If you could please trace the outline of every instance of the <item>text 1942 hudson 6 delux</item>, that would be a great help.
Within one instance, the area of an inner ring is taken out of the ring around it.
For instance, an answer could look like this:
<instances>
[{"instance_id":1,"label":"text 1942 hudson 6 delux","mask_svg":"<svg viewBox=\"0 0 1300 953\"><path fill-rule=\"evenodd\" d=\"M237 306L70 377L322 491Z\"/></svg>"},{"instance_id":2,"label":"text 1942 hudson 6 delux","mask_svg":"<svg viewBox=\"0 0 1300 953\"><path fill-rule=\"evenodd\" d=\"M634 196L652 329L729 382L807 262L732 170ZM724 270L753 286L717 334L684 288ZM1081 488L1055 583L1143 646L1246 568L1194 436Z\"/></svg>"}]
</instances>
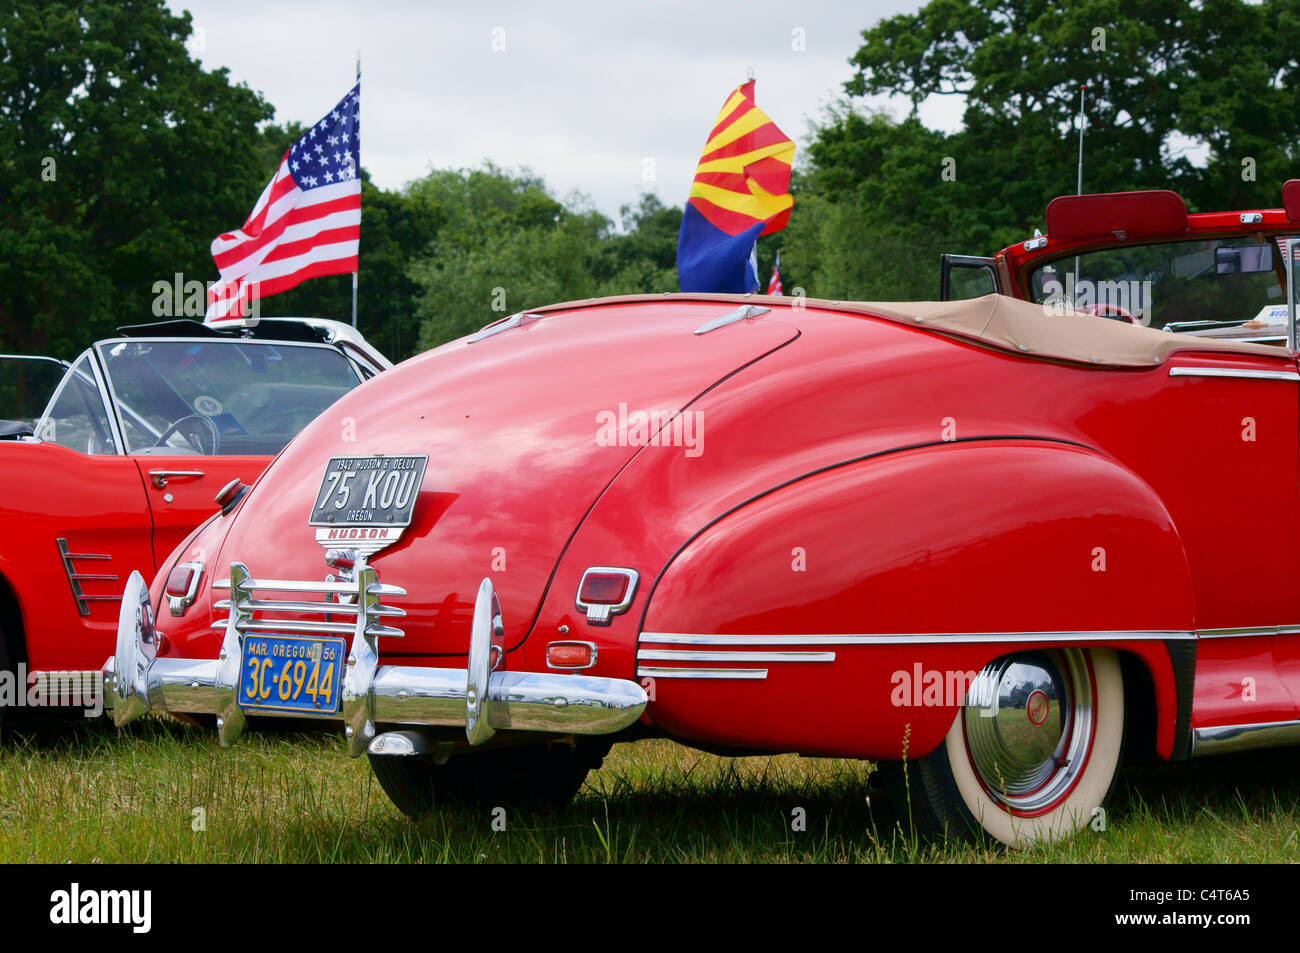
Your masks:
<instances>
[{"instance_id":1,"label":"text 1942 hudson 6 delux","mask_svg":"<svg viewBox=\"0 0 1300 953\"><path fill-rule=\"evenodd\" d=\"M227 744L256 716L294 715L342 721L352 754L369 753L378 779L400 808L413 814L444 798L570 796L613 741L657 734L714 751L874 758L896 778L909 771L913 817L935 830L983 833L1011 845L1062 836L1087 824L1108 794L1124 754L1174 760L1300 738L1300 607L1294 531L1300 375L1292 347L1183 335L997 295L946 303L881 304L674 294L584 301L519 314L409 361L341 398L286 449L233 511L212 521L162 568L150 588L133 576L105 679L119 724L152 709L212 714ZM208 558L178 574L172 565L197 546Z\"/></svg>"}]
</instances>

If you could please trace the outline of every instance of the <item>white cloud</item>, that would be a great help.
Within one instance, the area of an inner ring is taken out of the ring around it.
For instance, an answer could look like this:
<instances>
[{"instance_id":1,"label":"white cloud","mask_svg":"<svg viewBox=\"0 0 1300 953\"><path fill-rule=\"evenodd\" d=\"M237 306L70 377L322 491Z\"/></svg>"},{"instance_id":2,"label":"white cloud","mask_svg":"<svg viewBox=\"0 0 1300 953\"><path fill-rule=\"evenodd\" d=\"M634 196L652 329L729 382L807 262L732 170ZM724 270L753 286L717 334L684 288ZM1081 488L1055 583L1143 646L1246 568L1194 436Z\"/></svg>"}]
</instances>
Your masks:
<instances>
[{"instance_id":1,"label":"white cloud","mask_svg":"<svg viewBox=\"0 0 1300 953\"><path fill-rule=\"evenodd\" d=\"M581 188L610 217L645 190L642 161L653 157L658 179L653 188L667 205L683 203L707 133L728 92L754 69L758 105L803 147L809 122L840 94L863 30L885 16L920 6L919 2L796 3L761 0L745 3L675 1L619 4L593 2L476 4L470 7L408 1L367 3L231 0L172 0L173 10L188 9L204 32L204 49L197 54L208 68L227 66L235 80L261 92L277 109L277 121L315 122L351 85L358 50L363 66L362 162L382 188L395 188L436 168L475 166L486 158L506 167L529 166L560 196ZM960 118L960 104L924 105L922 117L948 129ZM792 50L792 30L803 29L807 51ZM504 29L505 51L493 52L494 28ZM906 114L907 103L890 102L896 115Z\"/></svg>"}]
</instances>

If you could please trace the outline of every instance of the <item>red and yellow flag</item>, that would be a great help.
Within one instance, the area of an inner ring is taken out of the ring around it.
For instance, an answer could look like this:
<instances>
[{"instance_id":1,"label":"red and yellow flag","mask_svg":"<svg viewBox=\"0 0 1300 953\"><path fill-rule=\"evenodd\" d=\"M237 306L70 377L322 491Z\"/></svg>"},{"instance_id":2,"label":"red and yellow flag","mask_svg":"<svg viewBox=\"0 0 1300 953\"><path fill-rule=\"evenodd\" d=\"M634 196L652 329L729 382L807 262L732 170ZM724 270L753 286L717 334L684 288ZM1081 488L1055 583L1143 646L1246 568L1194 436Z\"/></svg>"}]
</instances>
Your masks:
<instances>
[{"instance_id":1,"label":"red and yellow flag","mask_svg":"<svg viewBox=\"0 0 1300 953\"><path fill-rule=\"evenodd\" d=\"M720 112L704 148L689 195L679 239L678 256L679 277L683 291L754 291L760 286L750 258L758 235L774 233L786 225L793 203L788 184L796 145L755 104L752 80L735 89Z\"/></svg>"}]
</instances>

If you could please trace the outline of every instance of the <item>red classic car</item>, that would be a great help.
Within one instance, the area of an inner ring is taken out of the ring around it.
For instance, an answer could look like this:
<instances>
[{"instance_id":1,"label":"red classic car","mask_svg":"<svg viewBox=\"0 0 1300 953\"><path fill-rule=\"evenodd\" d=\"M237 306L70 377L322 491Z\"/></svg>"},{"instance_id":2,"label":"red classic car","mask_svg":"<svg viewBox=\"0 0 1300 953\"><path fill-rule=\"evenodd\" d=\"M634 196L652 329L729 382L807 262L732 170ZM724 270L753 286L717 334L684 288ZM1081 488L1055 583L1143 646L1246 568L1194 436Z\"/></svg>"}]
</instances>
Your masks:
<instances>
[{"instance_id":1,"label":"red classic car","mask_svg":"<svg viewBox=\"0 0 1300 953\"><path fill-rule=\"evenodd\" d=\"M1285 345L1284 261L1279 243L1300 233L1300 180L1290 180L1282 187L1283 209L1189 214L1182 198L1168 190L1063 196L1049 202L1045 217L1047 232L1006 248L993 257L941 255L940 299L956 301L998 292L1061 310L1066 307L1120 320L1201 336Z\"/></svg>"},{"instance_id":2,"label":"red classic car","mask_svg":"<svg viewBox=\"0 0 1300 953\"><path fill-rule=\"evenodd\" d=\"M879 760L921 826L1016 844L1064 836L1096 820L1124 756L1175 760L1300 739L1300 595L1295 534L1300 375L1294 348L1191 336L997 294L953 302L871 304L795 298L688 294L594 299L523 312L416 358L350 393L304 430L238 505L203 528L154 580L131 576L122 608L116 654L104 664L106 691L120 725L152 709L212 714L226 745L255 717L308 716L343 725L351 754L368 753L379 781L400 809L414 814L443 799L567 798L613 742L658 734L717 753L789 752ZM1185 219L1163 221L1170 233L1144 231L1126 215L1089 226L1117 242L1121 228L1158 258L1186 237ZM1084 249L1053 237L1025 280ZM1295 217L1263 212L1264 233L1286 231ZM1161 307L1155 291L1126 310Z\"/></svg>"},{"instance_id":3,"label":"red classic car","mask_svg":"<svg viewBox=\"0 0 1300 953\"><path fill-rule=\"evenodd\" d=\"M0 553L0 712L33 705L94 705L99 699L99 671L114 643L124 580L134 571L150 575L213 512L216 491L240 492L240 481L250 483L302 427L349 389L391 365L350 327L335 322L311 319L274 319L238 333L214 330L196 322L178 321L121 329L121 337L96 342L70 365L47 358L0 356L0 520L7 530Z\"/></svg>"}]
</instances>

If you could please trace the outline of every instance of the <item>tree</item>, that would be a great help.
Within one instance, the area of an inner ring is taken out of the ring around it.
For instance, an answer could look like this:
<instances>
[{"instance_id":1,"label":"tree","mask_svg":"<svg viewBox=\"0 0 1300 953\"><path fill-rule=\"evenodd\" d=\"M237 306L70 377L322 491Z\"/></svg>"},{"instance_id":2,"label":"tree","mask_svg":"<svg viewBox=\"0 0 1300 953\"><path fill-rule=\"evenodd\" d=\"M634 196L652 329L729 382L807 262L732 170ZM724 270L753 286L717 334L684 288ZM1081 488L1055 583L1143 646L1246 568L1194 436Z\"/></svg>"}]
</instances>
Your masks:
<instances>
[{"instance_id":1,"label":"tree","mask_svg":"<svg viewBox=\"0 0 1300 953\"><path fill-rule=\"evenodd\" d=\"M436 241L411 264L410 275L420 290L415 307L421 326L420 345L423 349L460 337L514 312L551 303L603 295L676 290L675 257L681 210L664 207L652 193L621 209L623 233L615 233L610 222L580 192L561 201L550 195L541 179L525 169L511 174L489 163L477 170L435 171L408 187L406 198L438 217Z\"/></svg>"},{"instance_id":2,"label":"tree","mask_svg":"<svg viewBox=\"0 0 1300 953\"><path fill-rule=\"evenodd\" d=\"M1300 128L1296 80L1300 19L1296 0L1203 0L1144 0L1139 4L1122 4L1117 0L1081 0L1063 7L1045 0L932 0L918 12L887 18L863 33L864 42L852 61L857 71L845 88L852 94L899 94L918 104L931 95L965 95L966 105L958 161L1000 198L1018 230L1041 222L1041 209L1053 195L1074 192L1075 154L1072 131L1081 86L1086 86L1088 131L1084 187L1092 192L1161 187L1181 190L1193 208L1275 207L1282 177L1293 167ZM1209 147L1208 165L1195 166L1184 152L1187 138ZM1243 159L1254 159L1256 177L1242 177Z\"/></svg>"},{"instance_id":3,"label":"tree","mask_svg":"<svg viewBox=\"0 0 1300 953\"><path fill-rule=\"evenodd\" d=\"M181 272L187 279L216 277L207 248L211 238L242 221L269 175L254 144L260 141L259 124L271 119L272 108L248 87L232 84L225 70L206 71L189 56L190 16L171 14L160 0L139 0L31 3L9 1L0 15L0 141L6 142L0 169L0 348L68 356L118 325L152 320L153 285Z\"/></svg>"},{"instance_id":4,"label":"tree","mask_svg":"<svg viewBox=\"0 0 1300 953\"><path fill-rule=\"evenodd\" d=\"M1277 206L1281 181L1294 174L1300 123L1296 52L1300 47L1300 4L1295 0L1207 0L1148 0L1137 7L1112 0L1086 0L1063 7L1040 0L932 0L915 13L886 18L865 31L846 90L852 96L888 94L908 97L914 110L900 122L844 102L832 108L814 132L806 170L795 179L796 205L783 239L787 287L800 283L814 296L864 299L933 297L937 292L939 252L989 253L1032 235L1052 197L1075 192L1079 89L1088 88L1084 188L1090 192L1169 187L1181 191L1193 211ZM963 128L948 135L923 126L917 107L931 96L965 96ZM1209 153L1204 163L1189 160L1189 144Z\"/></svg>"},{"instance_id":5,"label":"tree","mask_svg":"<svg viewBox=\"0 0 1300 953\"><path fill-rule=\"evenodd\" d=\"M369 174L363 167L361 203L362 218L357 299L358 328L375 347L396 362L416 352L419 335L419 320L413 307L420 289L409 273L412 259L425 253L438 234L442 217L434 210L401 192L378 189L372 182ZM352 276L348 274L311 278L294 288L260 301L262 315L327 317L345 322L351 322ZM268 168L274 170L283 153L282 149Z\"/></svg>"},{"instance_id":6,"label":"tree","mask_svg":"<svg viewBox=\"0 0 1300 953\"><path fill-rule=\"evenodd\" d=\"M598 295L606 295L676 291L678 287L676 271L676 247L683 213L681 208L664 206L655 193L644 193L636 203L622 206L620 216L623 232L613 236L598 249L594 266Z\"/></svg>"}]
</instances>

